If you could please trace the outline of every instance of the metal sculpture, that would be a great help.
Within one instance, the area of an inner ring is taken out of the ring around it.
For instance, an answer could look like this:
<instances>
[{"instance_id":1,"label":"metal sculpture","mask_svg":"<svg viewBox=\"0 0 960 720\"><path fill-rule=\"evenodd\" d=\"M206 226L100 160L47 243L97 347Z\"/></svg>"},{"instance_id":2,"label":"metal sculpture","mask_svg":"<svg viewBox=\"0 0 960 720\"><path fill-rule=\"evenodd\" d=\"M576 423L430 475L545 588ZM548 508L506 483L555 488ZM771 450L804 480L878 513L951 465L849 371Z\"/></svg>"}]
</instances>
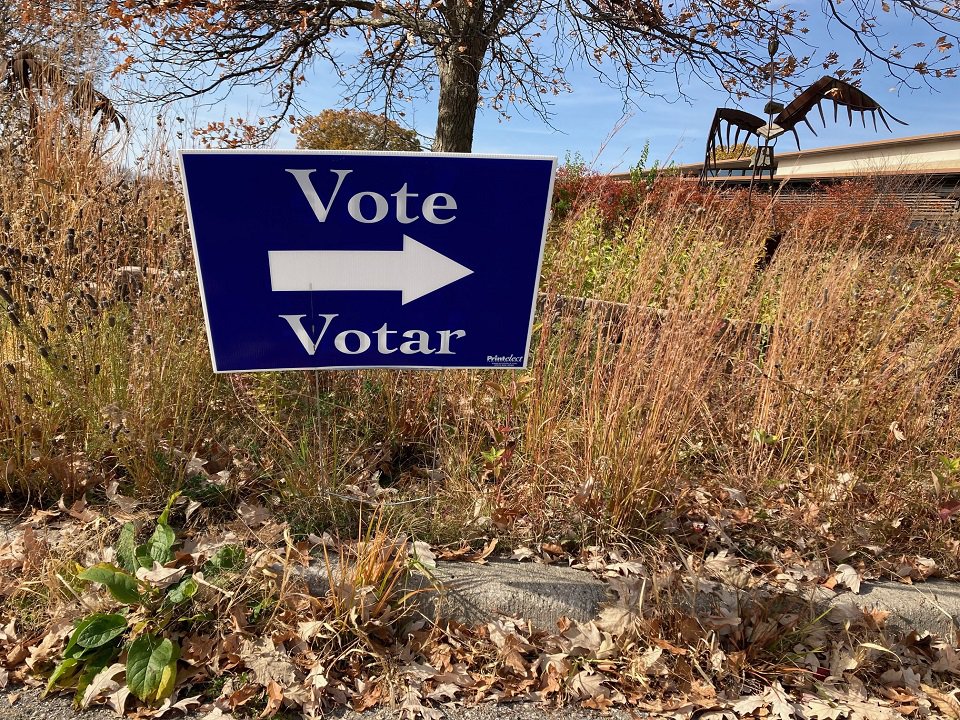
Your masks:
<instances>
[{"instance_id":1,"label":"metal sculpture","mask_svg":"<svg viewBox=\"0 0 960 720\"><path fill-rule=\"evenodd\" d=\"M856 87L835 77L825 76L808 87L786 106L774 100L773 95L776 63L774 59L779 43L775 38L769 42L770 64L770 96L764 111L768 116L767 120L741 110L730 108L717 108L708 136L701 180L705 181L718 171L717 151L722 146L730 148L739 146L741 132L746 133L744 141L754 135L758 140L758 147L752 165L751 187L759 172L761 178L765 168L769 169L771 180L775 169L774 146L781 135L792 131L799 151L800 141L796 126L802 121L817 135L807 115L816 107L825 128L826 124L822 103L827 100L834 102L834 121L838 121L839 107L844 105L851 127L855 112L859 113L866 128L866 114L870 113L876 131L878 116L887 130L891 130L887 118L903 125L907 124L892 115L871 97ZM743 158L746 154L746 141L738 157ZM731 131L736 128L731 146Z\"/></svg>"},{"instance_id":2,"label":"metal sculpture","mask_svg":"<svg viewBox=\"0 0 960 720\"><path fill-rule=\"evenodd\" d=\"M61 93L67 97L73 110L79 114L85 114L98 121L96 131L102 135L112 124L118 131L127 123L126 119L116 108L109 98L95 88L89 79L84 78L75 83L69 81L65 72L51 61L44 59L28 49L22 49L7 57L0 57L0 91L4 86L9 94L19 94L27 98L29 105L31 127L35 127L39 118L39 108L33 94L41 95L48 90Z\"/></svg>"}]
</instances>

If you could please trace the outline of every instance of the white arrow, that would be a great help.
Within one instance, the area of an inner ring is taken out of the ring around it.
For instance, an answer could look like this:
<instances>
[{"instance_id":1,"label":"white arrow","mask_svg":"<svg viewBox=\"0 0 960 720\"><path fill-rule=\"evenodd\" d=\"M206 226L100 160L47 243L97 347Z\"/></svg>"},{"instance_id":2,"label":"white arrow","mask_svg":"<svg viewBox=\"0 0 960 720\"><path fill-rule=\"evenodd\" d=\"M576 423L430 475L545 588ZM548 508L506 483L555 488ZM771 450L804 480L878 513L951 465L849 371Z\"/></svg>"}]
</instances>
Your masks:
<instances>
[{"instance_id":1,"label":"white arrow","mask_svg":"<svg viewBox=\"0 0 960 720\"><path fill-rule=\"evenodd\" d=\"M473 271L404 234L402 251L268 251L272 291L402 291L402 304L406 304L467 276Z\"/></svg>"}]
</instances>

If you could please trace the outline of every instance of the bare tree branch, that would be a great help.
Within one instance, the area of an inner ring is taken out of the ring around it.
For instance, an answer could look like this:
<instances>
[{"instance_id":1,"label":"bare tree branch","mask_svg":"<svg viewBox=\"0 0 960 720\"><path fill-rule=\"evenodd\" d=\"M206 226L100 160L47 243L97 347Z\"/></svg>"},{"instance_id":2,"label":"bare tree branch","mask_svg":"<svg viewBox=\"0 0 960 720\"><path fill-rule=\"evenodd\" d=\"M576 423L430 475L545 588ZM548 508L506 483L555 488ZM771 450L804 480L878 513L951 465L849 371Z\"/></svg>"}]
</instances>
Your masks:
<instances>
[{"instance_id":1,"label":"bare tree branch","mask_svg":"<svg viewBox=\"0 0 960 720\"><path fill-rule=\"evenodd\" d=\"M143 95L170 101L210 94L222 95L239 85L255 85L269 92L284 115L294 107L298 89L312 65L321 60L335 66L345 90L345 105L379 102L390 112L409 99L439 90L437 132L433 149L470 150L477 107L484 104L507 116L513 107L527 107L549 121L551 96L570 90L565 73L575 64L586 63L603 81L621 87L626 98L649 93L653 73L673 73L682 92L682 76L688 73L738 96L757 93L770 74L766 43L775 28L787 51L776 58L778 79L786 87L800 87L799 76L807 66L836 67L836 75L855 81L869 63L878 63L899 82L953 76L957 70L955 51L960 10L957 0L936 7L922 0L866 0L824 0L823 17L853 35L861 53L845 69L836 53L795 55L790 49L792 40L802 47L807 13L796 7L773 6L768 0L684 0L663 5L659 0L256 0L200 0L173 3L160 0L134 4L102 0L116 41L129 49L131 66L150 73L155 82ZM917 20L906 46L884 48L887 15L896 20L904 15ZM342 65L336 51L342 39L360 39L362 50Z\"/></svg>"}]
</instances>

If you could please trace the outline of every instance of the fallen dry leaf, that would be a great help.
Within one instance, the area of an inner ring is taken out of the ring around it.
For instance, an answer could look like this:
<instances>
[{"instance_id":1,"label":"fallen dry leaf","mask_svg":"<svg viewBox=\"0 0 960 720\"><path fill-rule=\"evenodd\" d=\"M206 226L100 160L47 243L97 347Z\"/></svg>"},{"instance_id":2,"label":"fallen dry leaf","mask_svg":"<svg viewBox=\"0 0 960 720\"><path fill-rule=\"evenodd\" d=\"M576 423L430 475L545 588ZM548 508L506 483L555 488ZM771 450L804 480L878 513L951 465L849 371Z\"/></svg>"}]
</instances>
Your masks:
<instances>
[{"instance_id":1,"label":"fallen dry leaf","mask_svg":"<svg viewBox=\"0 0 960 720\"><path fill-rule=\"evenodd\" d=\"M119 483L117 480L112 480L106 485L105 494L109 501L119 506L120 510L124 513L129 514L133 513L140 503L132 498L121 495L118 491Z\"/></svg>"},{"instance_id":2,"label":"fallen dry leaf","mask_svg":"<svg viewBox=\"0 0 960 720\"><path fill-rule=\"evenodd\" d=\"M529 547L523 546L515 548L509 559L520 562L536 557L537 553Z\"/></svg>"},{"instance_id":3,"label":"fallen dry leaf","mask_svg":"<svg viewBox=\"0 0 960 720\"><path fill-rule=\"evenodd\" d=\"M220 708L215 708L201 718L200 720L234 720L234 716L221 710Z\"/></svg>"},{"instance_id":4,"label":"fallen dry leaf","mask_svg":"<svg viewBox=\"0 0 960 720\"><path fill-rule=\"evenodd\" d=\"M741 716L753 714L757 710L766 705L766 701L762 695L743 696L735 702L732 708L736 714Z\"/></svg>"},{"instance_id":5,"label":"fallen dry leaf","mask_svg":"<svg viewBox=\"0 0 960 720\"><path fill-rule=\"evenodd\" d=\"M125 684L108 697L108 704L119 716L124 716L126 703L131 693L130 689Z\"/></svg>"},{"instance_id":6,"label":"fallen dry leaf","mask_svg":"<svg viewBox=\"0 0 960 720\"><path fill-rule=\"evenodd\" d=\"M148 582L161 589L167 588L180 581L186 573L186 568L166 568L154 561L153 568L149 570L145 568L138 568L136 571L136 579L143 581Z\"/></svg>"},{"instance_id":7,"label":"fallen dry leaf","mask_svg":"<svg viewBox=\"0 0 960 720\"><path fill-rule=\"evenodd\" d=\"M268 700L265 708L259 717L263 718L272 718L281 707L283 699L283 690L278 683L271 679L267 685L267 696Z\"/></svg>"},{"instance_id":8,"label":"fallen dry leaf","mask_svg":"<svg viewBox=\"0 0 960 720\"><path fill-rule=\"evenodd\" d=\"M435 568L436 566L437 555L432 550L429 544L423 541L416 540L408 546L408 554L416 561L426 567Z\"/></svg>"},{"instance_id":9,"label":"fallen dry leaf","mask_svg":"<svg viewBox=\"0 0 960 720\"><path fill-rule=\"evenodd\" d=\"M263 525L272 519L273 515L264 506L253 504L249 504L245 502L241 502L237 511L239 516L250 528L254 528Z\"/></svg>"},{"instance_id":10,"label":"fallen dry leaf","mask_svg":"<svg viewBox=\"0 0 960 720\"><path fill-rule=\"evenodd\" d=\"M859 594L862 579L858 571L848 564L841 564L836 567L835 576L838 583L844 585L854 593Z\"/></svg>"},{"instance_id":11,"label":"fallen dry leaf","mask_svg":"<svg viewBox=\"0 0 960 720\"><path fill-rule=\"evenodd\" d=\"M102 696L111 694L115 692L120 688L120 684L115 678L122 673L125 673L125 665L119 663L116 663L103 669L93 678L85 690L82 697L80 704L81 709L87 709L94 702Z\"/></svg>"},{"instance_id":12,"label":"fallen dry leaf","mask_svg":"<svg viewBox=\"0 0 960 720\"><path fill-rule=\"evenodd\" d=\"M960 720L960 701L957 699L956 695L960 690L954 690L950 693L944 692L925 684L921 684L920 688L946 717L952 720Z\"/></svg>"},{"instance_id":13,"label":"fallen dry leaf","mask_svg":"<svg viewBox=\"0 0 960 720\"><path fill-rule=\"evenodd\" d=\"M226 701L234 711L259 695L260 689L255 683L247 683L239 689L231 693L226 696Z\"/></svg>"},{"instance_id":14,"label":"fallen dry leaf","mask_svg":"<svg viewBox=\"0 0 960 720\"><path fill-rule=\"evenodd\" d=\"M424 720L443 720L446 714L438 709L423 705L421 701L422 697L418 688L413 686L408 686L404 700L400 707L400 716L401 720L416 720L418 717Z\"/></svg>"},{"instance_id":15,"label":"fallen dry leaf","mask_svg":"<svg viewBox=\"0 0 960 720\"><path fill-rule=\"evenodd\" d=\"M837 720L847 716L850 712L849 708L836 705L830 703L813 696L806 696L803 701L801 707L804 716L810 718L816 718L819 720Z\"/></svg>"},{"instance_id":16,"label":"fallen dry leaf","mask_svg":"<svg viewBox=\"0 0 960 720\"><path fill-rule=\"evenodd\" d=\"M73 624L65 621L59 621L47 630L46 634L38 645L29 648L29 653L25 660L28 667L32 670L36 670L45 663L52 661L60 646L73 629Z\"/></svg>"},{"instance_id":17,"label":"fallen dry leaf","mask_svg":"<svg viewBox=\"0 0 960 720\"><path fill-rule=\"evenodd\" d=\"M247 640L243 642L240 653L243 663L253 674L256 683L264 687L268 687L271 680L283 688L291 688L298 680L298 672L287 653L277 650L271 638L267 637L262 639L259 645Z\"/></svg>"},{"instance_id":18,"label":"fallen dry leaf","mask_svg":"<svg viewBox=\"0 0 960 720\"><path fill-rule=\"evenodd\" d=\"M779 681L775 681L773 685L766 690L763 695L765 701L769 704L772 711L780 720L792 720L795 715L795 707L789 696L782 687Z\"/></svg>"}]
</instances>

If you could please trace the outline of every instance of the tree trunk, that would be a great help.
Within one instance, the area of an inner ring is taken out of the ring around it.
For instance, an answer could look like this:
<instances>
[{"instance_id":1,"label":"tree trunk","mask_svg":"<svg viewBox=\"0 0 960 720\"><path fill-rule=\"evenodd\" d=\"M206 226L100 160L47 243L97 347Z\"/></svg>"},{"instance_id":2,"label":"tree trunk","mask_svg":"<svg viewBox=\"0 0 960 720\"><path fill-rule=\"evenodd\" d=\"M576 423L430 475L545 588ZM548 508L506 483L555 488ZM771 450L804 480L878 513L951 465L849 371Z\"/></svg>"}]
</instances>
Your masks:
<instances>
[{"instance_id":1,"label":"tree trunk","mask_svg":"<svg viewBox=\"0 0 960 720\"><path fill-rule=\"evenodd\" d=\"M433 152L471 152L472 148L474 129L479 100L479 79L487 44L476 40L470 47L460 46L437 49L437 59L440 84L437 127L432 148Z\"/></svg>"}]
</instances>

